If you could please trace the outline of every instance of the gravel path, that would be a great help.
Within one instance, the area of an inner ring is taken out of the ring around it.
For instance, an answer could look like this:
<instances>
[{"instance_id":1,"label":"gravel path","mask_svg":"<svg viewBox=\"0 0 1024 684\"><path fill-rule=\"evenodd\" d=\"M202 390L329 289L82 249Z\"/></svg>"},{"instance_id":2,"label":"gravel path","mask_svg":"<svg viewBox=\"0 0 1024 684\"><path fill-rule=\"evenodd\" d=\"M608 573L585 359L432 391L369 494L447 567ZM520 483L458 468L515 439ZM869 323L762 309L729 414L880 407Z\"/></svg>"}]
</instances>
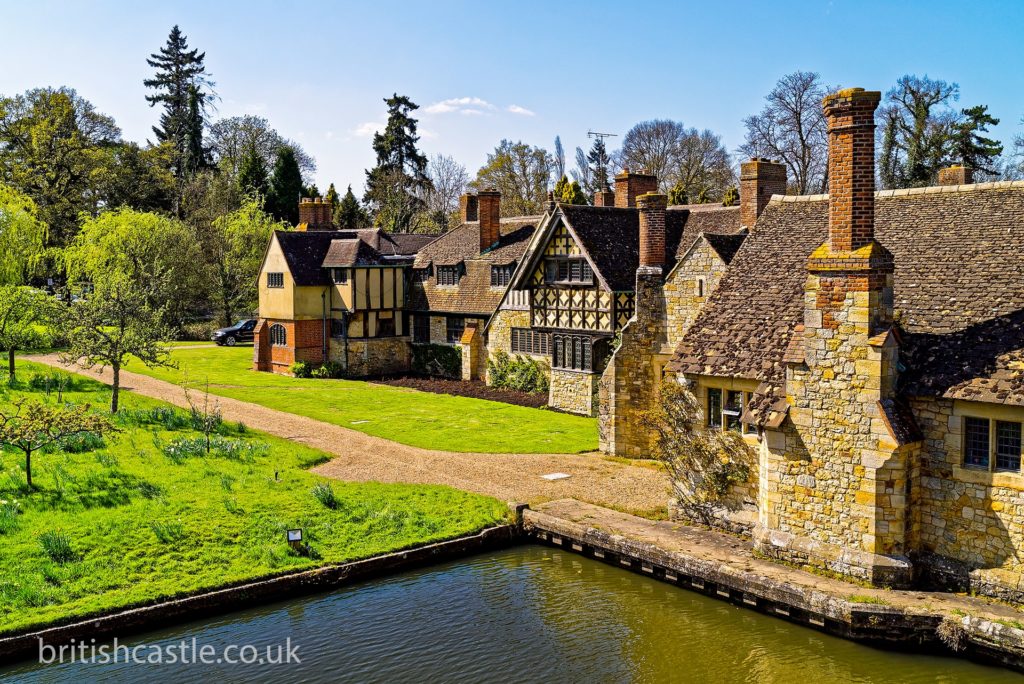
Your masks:
<instances>
[{"instance_id":1,"label":"gravel path","mask_svg":"<svg viewBox=\"0 0 1024 684\"><path fill-rule=\"evenodd\" d=\"M570 498L644 515L664 514L669 494L668 479L664 473L647 465L635 465L606 458L599 454L484 454L437 451L408 446L316 420L225 397L212 396L220 405L225 420L244 422L249 427L310 446L336 456L333 460L314 469L315 473L341 480L441 484L510 501L521 501L533 504L556 499ZM124 389L183 407L188 407L183 391L178 385L122 370L121 384ZM64 368L57 355L31 356L31 361ZM111 373L71 368L77 373L109 382ZM570 478L548 481L540 476L554 473L570 474Z\"/></svg>"}]
</instances>

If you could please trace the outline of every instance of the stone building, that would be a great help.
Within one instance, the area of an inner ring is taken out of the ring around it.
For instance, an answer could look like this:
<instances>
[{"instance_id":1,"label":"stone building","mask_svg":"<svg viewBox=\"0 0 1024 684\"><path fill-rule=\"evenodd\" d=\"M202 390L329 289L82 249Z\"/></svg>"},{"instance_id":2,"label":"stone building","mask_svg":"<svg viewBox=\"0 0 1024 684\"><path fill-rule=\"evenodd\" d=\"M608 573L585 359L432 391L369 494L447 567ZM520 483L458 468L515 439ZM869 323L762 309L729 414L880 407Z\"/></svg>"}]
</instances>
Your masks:
<instances>
[{"instance_id":1,"label":"stone building","mask_svg":"<svg viewBox=\"0 0 1024 684\"><path fill-rule=\"evenodd\" d=\"M389 234L379 229L356 230L336 230L331 221L330 204L322 200L304 198L300 204L300 221L296 231L276 231L271 238L259 274L259 320L255 329L254 369L286 374L297 361L318 364L328 361L339 363L351 376L408 372L410 332L406 310L408 284L406 272L417 250L432 238L418 235Z\"/></svg>"},{"instance_id":2,"label":"stone building","mask_svg":"<svg viewBox=\"0 0 1024 684\"><path fill-rule=\"evenodd\" d=\"M625 170L615 178L615 191L597 192L594 207L551 202L520 268L486 330L490 352L502 351L534 357L550 367L550 407L585 415L601 415L601 447L619 454L640 455L647 448L641 415L648 407L674 346L718 282L746 235L740 218L746 210L756 216L756 203L750 211L742 200L767 202L773 192L785 192L785 171L778 182L779 165L759 161L743 167L752 178L744 181L740 207L707 204L666 207L665 196L649 194L658 187L655 176Z\"/></svg>"},{"instance_id":3,"label":"stone building","mask_svg":"<svg viewBox=\"0 0 1024 684\"><path fill-rule=\"evenodd\" d=\"M497 308L530 242L541 216L500 218L500 193L492 189L460 197L460 224L419 250L412 265L409 304L413 344L459 345L462 351L462 379L483 380L486 371L487 347L484 338L484 325Z\"/></svg>"},{"instance_id":4,"label":"stone building","mask_svg":"<svg viewBox=\"0 0 1024 684\"><path fill-rule=\"evenodd\" d=\"M732 500L730 507L749 509L756 548L769 557L822 568L883 585L905 586L917 580L1020 600L1024 549L1024 474L1021 470L1024 386L1024 182L972 184L967 168L944 169L935 187L875 192L874 115L880 93L848 88L828 97L823 103L829 131L830 195L770 198L705 303L680 340L666 369L701 399L708 429L740 431L759 460L747 500Z\"/></svg>"}]
</instances>

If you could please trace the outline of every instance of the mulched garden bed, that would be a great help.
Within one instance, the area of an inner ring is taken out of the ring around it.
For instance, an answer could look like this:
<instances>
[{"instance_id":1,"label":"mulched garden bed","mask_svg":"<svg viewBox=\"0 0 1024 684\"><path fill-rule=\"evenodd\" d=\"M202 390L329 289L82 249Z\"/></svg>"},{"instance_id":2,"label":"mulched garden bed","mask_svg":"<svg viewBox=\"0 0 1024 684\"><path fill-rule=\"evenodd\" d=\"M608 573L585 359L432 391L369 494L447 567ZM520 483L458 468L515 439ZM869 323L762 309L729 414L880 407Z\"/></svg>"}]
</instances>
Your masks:
<instances>
[{"instance_id":1,"label":"mulched garden bed","mask_svg":"<svg viewBox=\"0 0 1024 684\"><path fill-rule=\"evenodd\" d=\"M479 381L466 381L437 378L409 377L404 377L379 379L374 381L383 384L409 388L426 392L454 395L488 400L535 408L545 407L547 400L547 393L530 393L491 387Z\"/></svg>"}]
</instances>

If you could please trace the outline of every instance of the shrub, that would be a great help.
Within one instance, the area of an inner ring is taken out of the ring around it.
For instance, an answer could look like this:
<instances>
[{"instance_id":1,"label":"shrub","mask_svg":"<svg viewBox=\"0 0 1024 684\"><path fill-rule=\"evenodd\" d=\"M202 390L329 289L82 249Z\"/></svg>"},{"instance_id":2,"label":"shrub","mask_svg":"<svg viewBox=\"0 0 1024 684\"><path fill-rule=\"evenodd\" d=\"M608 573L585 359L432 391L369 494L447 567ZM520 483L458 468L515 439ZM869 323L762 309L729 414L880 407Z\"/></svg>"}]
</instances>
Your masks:
<instances>
[{"instance_id":1,"label":"shrub","mask_svg":"<svg viewBox=\"0 0 1024 684\"><path fill-rule=\"evenodd\" d=\"M48 531L38 536L38 540L44 552L49 557L51 561L61 565L75 561L77 556L72 547L70 537L59 531Z\"/></svg>"},{"instance_id":2,"label":"shrub","mask_svg":"<svg viewBox=\"0 0 1024 684\"><path fill-rule=\"evenodd\" d=\"M157 539L162 543L166 544L175 542L185 537L185 533L182 524L175 522L170 522L153 521L149 525Z\"/></svg>"},{"instance_id":3,"label":"shrub","mask_svg":"<svg viewBox=\"0 0 1024 684\"><path fill-rule=\"evenodd\" d=\"M137 487L138 493L144 498L148 500L158 500L163 498L163 491L159 486L143 480Z\"/></svg>"},{"instance_id":4,"label":"shrub","mask_svg":"<svg viewBox=\"0 0 1024 684\"><path fill-rule=\"evenodd\" d=\"M170 407L154 407L150 409L120 409L116 416L117 420L123 424L140 426L153 425L160 426L169 431L181 430L191 426L191 417L183 411Z\"/></svg>"},{"instance_id":5,"label":"shrub","mask_svg":"<svg viewBox=\"0 0 1024 684\"><path fill-rule=\"evenodd\" d=\"M220 327L216 321L200 321L186 324L182 326L177 337L182 341L210 341L214 331Z\"/></svg>"},{"instance_id":6,"label":"shrub","mask_svg":"<svg viewBox=\"0 0 1024 684\"><path fill-rule=\"evenodd\" d=\"M300 361L295 363L290 367L290 371L295 378L310 378L315 366L308 363Z\"/></svg>"},{"instance_id":7,"label":"shrub","mask_svg":"<svg viewBox=\"0 0 1024 684\"><path fill-rule=\"evenodd\" d=\"M338 379L344 377L346 373L342 365L334 362L328 362L320 365L311 371L310 376L314 378L325 379Z\"/></svg>"},{"instance_id":8,"label":"shrub","mask_svg":"<svg viewBox=\"0 0 1024 684\"><path fill-rule=\"evenodd\" d=\"M20 506L16 500L12 501L0 500L0 535L4 535L16 530L19 525Z\"/></svg>"},{"instance_id":9,"label":"shrub","mask_svg":"<svg viewBox=\"0 0 1024 684\"><path fill-rule=\"evenodd\" d=\"M63 392L72 391L78 389L80 385L71 374L65 373L58 371L35 373L31 375L27 383L28 390L45 392L48 397L51 392L57 392L61 399Z\"/></svg>"},{"instance_id":10,"label":"shrub","mask_svg":"<svg viewBox=\"0 0 1024 684\"><path fill-rule=\"evenodd\" d=\"M68 453L81 453L95 451L107 446L102 436L91 432L78 433L80 434L70 435L62 438L53 445L53 450Z\"/></svg>"},{"instance_id":11,"label":"shrub","mask_svg":"<svg viewBox=\"0 0 1024 684\"><path fill-rule=\"evenodd\" d=\"M520 355L511 356L505 352L499 350L493 357L488 360L488 376L491 384L497 388L533 393L540 393L547 392L549 385L546 369L543 364L531 358Z\"/></svg>"},{"instance_id":12,"label":"shrub","mask_svg":"<svg viewBox=\"0 0 1024 684\"><path fill-rule=\"evenodd\" d=\"M413 345L412 372L417 375L432 377L462 378L462 353L460 347L434 344L424 344L422 345Z\"/></svg>"},{"instance_id":13,"label":"shrub","mask_svg":"<svg viewBox=\"0 0 1024 684\"><path fill-rule=\"evenodd\" d=\"M220 437L214 437L209 442L210 449L207 453L207 440L201 436L192 438L180 438L159 447L165 456L176 465L180 465L190 458L202 458L208 455L237 461L250 462L256 457L266 454L269 449L264 442L248 442L241 440L231 440Z\"/></svg>"},{"instance_id":14,"label":"shrub","mask_svg":"<svg viewBox=\"0 0 1024 684\"><path fill-rule=\"evenodd\" d=\"M313 487L312 492L313 496L326 508L334 510L338 508L339 502L330 485L326 483L319 483Z\"/></svg>"}]
</instances>

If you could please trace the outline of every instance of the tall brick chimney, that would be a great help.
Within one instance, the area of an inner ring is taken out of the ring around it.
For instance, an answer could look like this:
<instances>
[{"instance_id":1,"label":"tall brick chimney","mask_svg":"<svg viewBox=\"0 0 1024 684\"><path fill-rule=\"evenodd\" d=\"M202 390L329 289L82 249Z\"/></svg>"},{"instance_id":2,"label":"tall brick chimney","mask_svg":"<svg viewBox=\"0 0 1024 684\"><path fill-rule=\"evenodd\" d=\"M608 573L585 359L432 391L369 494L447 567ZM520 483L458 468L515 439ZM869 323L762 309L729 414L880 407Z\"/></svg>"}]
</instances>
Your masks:
<instances>
[{"instance_id":1,"label":"tall brick chimney","mask_svg":"<svg viewBox=\"0 0 1024 684\"><path fill-rule=\"evenodd\" d=\"M500 241L500 203L501 193L495 189L480 190L477 195L478 201L480 248L481 253L494 246Z\"/></svg>"},{"instance_id":2,"label":"tall brick chimney","mask_svg":"<svg viewBox=\"0 0 1024 684\"><path fill-rule=\"evenodd\" d=\"M938 185L942 186L953 185L966 185L974 183L973 170L967 167L960 165L951 165L951 166L940 169L938 173Z\"/></svg>"},{"instance_id":3,"label":"tall brick chimney","mask_svg":"<svg viewBox=\"0 0 1024 684\"><path fill-rule=\"evenodd\" d=\"M662 267L665 262L665 225L667 198L664 194L646 193L636 198L636 205L639 211L639 266Z\"/></svg>"},{"instance_id":4,"label":"tall brick chimney","mask_svg":"<svg viewBox=\"0 0 1024 684\"><path fill-rule=\"evenodd\" d=\"M478 220L478 198L476 194L464 193L460 198L460 219L461 223L474 222Z\"/></svg>"},{"instance_id":5,"label":"tall brick chimney","mask_svg":"<svg viewBox=\"0 0 1024 684\"><path fill-rule=\"evenodd\" d=\"M874 113L882 95L876 91L866 91L861 88L849 88L827 96L823 102L829 137L829 243L833 252L856 250L871 243L874 236L874 187L875 171L874 140Z\"/></svg>"},{"instance_id":6,"label":"tall brick chimney","mask_svg":"<svg viewBox=\"0 0 1024 684\"><path fill-rule=\"evenodd\" d=\"M299 230L318 231L330 230L334 229L331 203L321 197L313 198L302 197L299 204Z\"/></svg>"},{"instance_id":7,"label":"tall brick chimney","mask_svg":"<svg viewBox=\"0 0 1024 684\"><path fill-rule=\"evenodd\" d=\"M631 173L627 167L621 171L615 178L615 207L622 208L631 208L636 206L636 198L643 194L656 193L658 189L658 181L656 176L644 173Z\"/></svg>"},{"instance_id":8,"label":"tall brick chimney","mask_svg":"<svg viewBox=\"0 0 1024 684\"><path fill-rule=\"evenodd\" d=\"M603 187L595 191L593 200L594 202L594 206L601 207L611 207L615 206L615 194L606 183Z\"/></svg>"},{"instance_id":9,"label":"tall brick chimney","mask_svg":"<svg viewBox=\"0 0 1024 684\"><path fill-rule=\"evenodd\" d=\"M741 227L752 229L757 219L764 210L773 194L786 194L787 172L784 164L760 158L753 158L741 164L740 187L740 205Z\"/></svg>"}]
</instances>

